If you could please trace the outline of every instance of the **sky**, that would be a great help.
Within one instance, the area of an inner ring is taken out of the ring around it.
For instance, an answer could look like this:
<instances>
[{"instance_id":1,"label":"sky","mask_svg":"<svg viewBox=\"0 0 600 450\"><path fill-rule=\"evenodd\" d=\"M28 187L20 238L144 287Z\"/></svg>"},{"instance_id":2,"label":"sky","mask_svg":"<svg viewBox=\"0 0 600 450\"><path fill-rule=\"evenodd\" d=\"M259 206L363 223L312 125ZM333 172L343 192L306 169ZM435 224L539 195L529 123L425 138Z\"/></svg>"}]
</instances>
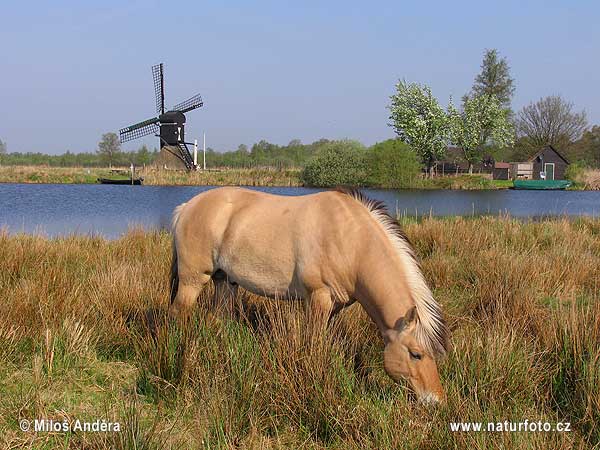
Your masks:
<instances>
[{"instance_id":1,"label":"sky","mask_svg":"<svg viewBox=\"0 0 600 450\"><path fill-rule=\"evenodd\" d=\"M386 109L398 79L428 84L442 105L468 92L479 69L485 48L495 48L508 59L517 88L512 103L514 111L546 95L559 94L587 113L590 124L600 124L600 1L412 1L245 1L63 1L24 1L2 2L0 33L0 139L8 144L8 151L51 153L95 151L102 134L155 116L151 65L165 63L165 93L167 108L200 92L205 106L187 114L186 141L206 135L208 146L220 151L236 149L239 144L251 145L261 139L283 145L296 138L307 144L321 138L358 140L368 145L393 137ZM152 137L123 144L123 150L135 150L142 144L157 146L159 139Z\"/></svg>"}]
</instances>

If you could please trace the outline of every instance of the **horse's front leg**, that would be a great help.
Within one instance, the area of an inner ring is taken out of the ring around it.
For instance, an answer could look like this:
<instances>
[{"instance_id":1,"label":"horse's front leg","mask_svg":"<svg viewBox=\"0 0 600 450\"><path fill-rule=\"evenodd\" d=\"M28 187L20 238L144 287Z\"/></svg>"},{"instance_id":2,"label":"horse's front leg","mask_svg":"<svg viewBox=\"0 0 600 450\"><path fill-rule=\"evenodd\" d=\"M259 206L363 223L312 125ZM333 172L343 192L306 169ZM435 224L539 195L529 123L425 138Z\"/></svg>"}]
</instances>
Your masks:
<instances>
[{"instance_id":1,"label":"horse's front leg","mask_svg":"<svg viewBox=\"0 0 600 450\"><path fill-rule=\"evenodd\" d=\"M332 299L332 295L330 289L326 287L311 291L310 297L306 305L308 319L315 328L317 330L325 331L330 318L334 312L334 303Z\"/></svg>"}]
</instances>

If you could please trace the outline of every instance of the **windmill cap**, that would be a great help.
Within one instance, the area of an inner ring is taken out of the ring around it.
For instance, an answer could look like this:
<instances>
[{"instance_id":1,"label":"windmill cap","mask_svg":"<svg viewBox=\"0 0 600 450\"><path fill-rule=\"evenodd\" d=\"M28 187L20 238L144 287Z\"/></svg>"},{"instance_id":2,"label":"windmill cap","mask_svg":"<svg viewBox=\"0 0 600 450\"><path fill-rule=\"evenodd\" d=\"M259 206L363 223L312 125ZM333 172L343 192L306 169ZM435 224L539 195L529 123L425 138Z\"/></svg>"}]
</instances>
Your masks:
<instances>
[{"instance_id":1,"label":"windmill cap","mask_svg":"<svg viewBox=\"0 0 600 450\"><path fill-rule=\"evenodd\" d=\"M159 121L162 123L185 123L186 121L185 115L182 112L178 111L168 111L159 116Z\"/></svg>"}]
</instances>

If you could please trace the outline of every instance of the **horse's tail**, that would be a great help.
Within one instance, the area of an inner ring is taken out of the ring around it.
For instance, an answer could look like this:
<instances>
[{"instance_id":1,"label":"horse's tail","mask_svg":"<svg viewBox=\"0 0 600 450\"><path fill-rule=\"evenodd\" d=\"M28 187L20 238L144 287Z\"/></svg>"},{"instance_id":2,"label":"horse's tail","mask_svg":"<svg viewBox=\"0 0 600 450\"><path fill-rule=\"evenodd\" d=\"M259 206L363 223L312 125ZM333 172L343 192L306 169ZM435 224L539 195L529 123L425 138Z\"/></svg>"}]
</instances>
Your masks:
<instances>
[{"instance_id":1,"label":"horse's tail","mask_svg":"<svg viewBox=\"0 0 600 450\"><path fill-rule=\"evenodd\" d=\"M176 241L176 230L180 215L187 203L183 203L175 208L172 219L171 230L173 235L172 248L172 259L170 275L170 303L172 304L174 301L178 291L179 282L178 269L178 263Z\"/></svg>"}]
</instances>

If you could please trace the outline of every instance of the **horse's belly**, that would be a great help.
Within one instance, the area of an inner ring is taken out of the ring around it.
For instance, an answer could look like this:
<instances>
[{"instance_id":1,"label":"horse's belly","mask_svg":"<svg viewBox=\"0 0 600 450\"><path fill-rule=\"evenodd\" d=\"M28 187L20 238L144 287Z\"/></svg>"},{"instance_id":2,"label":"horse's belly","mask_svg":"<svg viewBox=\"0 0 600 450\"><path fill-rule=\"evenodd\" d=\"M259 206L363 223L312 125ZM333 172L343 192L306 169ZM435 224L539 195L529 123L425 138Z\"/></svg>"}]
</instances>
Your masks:
<instances>
[{"instance_id":1,"label":"horse's belly","mask_svg":"<svg viewBox=\"0 0 600 450\"><path fill-rule=\"evenodd\" d=\"M219 266L228 276L230 282L234 282L249 291L258 295L274 298L286 299L291 298L304 298L306 293L305 287L297 279L294 274L297 272L290 267L287 271L284 267L273 264L266 264L263 262L254 261L249 263L230 263L221 260Z\"/></svg>"},{"instance_id":2,"label":"horse's belly","mask_svg":"<svg viewBox=\"0 0 600 450\"><path fill-rule=\"evenodd\" d=\"M271 273L262 273L259 271L252 271L252 273L239 273L232 269L229 275L230 279L237 283L245 289L255 294L273 298L287 299L292 298L303 298L305 293L303 286L298 285L294 280L287 277L279 277L275 276Z\"/></svg>"}]
</instances>

